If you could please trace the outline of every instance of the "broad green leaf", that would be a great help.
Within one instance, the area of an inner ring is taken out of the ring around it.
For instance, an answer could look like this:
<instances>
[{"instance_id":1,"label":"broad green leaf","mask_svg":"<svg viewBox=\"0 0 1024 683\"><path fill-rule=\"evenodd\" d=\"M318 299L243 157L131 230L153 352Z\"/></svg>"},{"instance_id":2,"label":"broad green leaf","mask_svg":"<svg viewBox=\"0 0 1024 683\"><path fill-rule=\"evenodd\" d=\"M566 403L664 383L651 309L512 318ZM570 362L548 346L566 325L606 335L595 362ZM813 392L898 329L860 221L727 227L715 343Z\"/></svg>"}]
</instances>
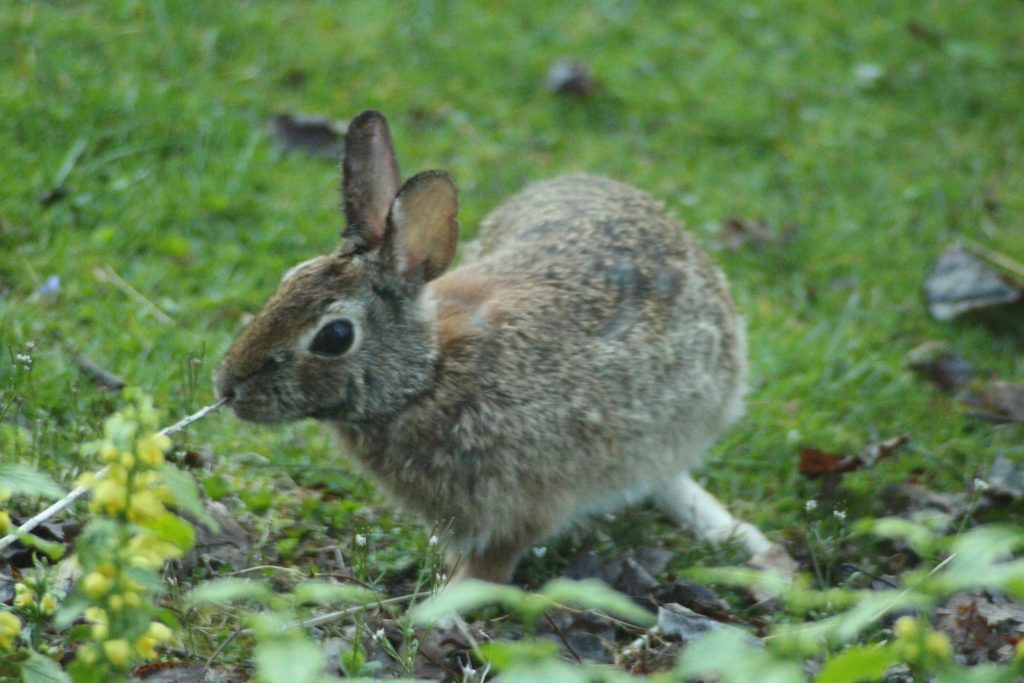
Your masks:
<instances>
[{"instance_id":1,"label":"broad green leaf","mask_svg":"<svg viewBox=\"0 0 1024 683\"><path fill-rule=\"evenodd\" d=\"M707 673L716 673L722 683L747 683L752 680L761 683L804 683L805 679L800 662L782 660L765 651L751 636L736 628L724 628L706 633L684 648L676 670L684 676L697 677Z\"/></svg>"},{"instance_id":2,"label":"broad green leaf","mask_svg":"<svg viewBox=\"0 0 1024 683\"><path fill-rule=\"evenodd\" d=\"M227 578L209 581L203 583L188 594L187 601L191 604L226 604L248 600L265 603L272 597L273 593L266 585L260 582L236 578Z\"/></svg>"},{"instance_id":3,"label":"broad green leaf","mask_svg":"<svg viewBox=\"0 0 1024 683\"><path fill-rule=\"evenodd\" d=\"M656 621L654 615L640 607L628 597L616 591L597 579L588 579L577 581L561 578L550 581L543 588L540 594L556 603L563 604L568 603L591 609L599 610L643 626L652 626Z\"/></svg>"},{"instance_id":4,"label":"broad green leaf","mask_svg":"<svg viewBox=\"0 0 1024 683\"><path fill-rule=\"evenodd\" d=\"M170 463L165 463L159 469L164 485L170 490L174 505L190 514L212 531L218 531L220 527L207 511L201 499L197 485L192 475L179 469Z\"/></svg>"},{"instance_id":5,"label":"broad green leaf","mask_svg":"<svg viewBox=\"0 0 1024 683\"><path fill-rule=\"evenodd\" d=\"M48 541L30 533L18 534L19 541L25 546L36 549L49 557L51 561L55 562L61 559L64 555L65 551L65 547L63 543L52 541Z\"/></svg>"},{"instance_id":6,"label":"broad green leaf","mask_svg":"<svg viewBox=\"0 0 1024 683\"><path fill-rule=\"evenodd\" d=\"M61 498L64 494L62 488L54 482L51 477L31 467L19 464L0 464L0 490L9 490L13 495L38 496L49 499Z\"/></svg>"},{"instance_id":7,"label":"broad green leaf","mask_svg":"<svg viewBox=\"0 0 1024 683\"><path fill-rule=\"evenodd\" d=\"M324 658L319 646L301 636L277 638L262 642L255 648L254 657L258 672L262 680L268 683L313 683L318 680L324 664Z\"/></svg>"},{"instance_id":8,"label":"broad green leaf","mask_svg":"<svg viewBox=\"0 0 1024 683\"><path fill-rule=\"evenodd\" d=\"M196 532L192 525L171 512L165 512L157 517L146 521L141 525L153 532L160 540L168 542L186 552L194 546Z\"/></svg>"},{"instance_id":9,"label":"broad green leaf","mask_svg":"<svg viewBox=\"0 0 1024 683\"><path fill-rule=\"evenodd\" d=\"M935 519L930 525L927 518L917 521L895 517L890 517L865 522L859 527L878 537L890 539L894 538L903 540L911 546L918 555L926 557L931 555L942 546L942 540L935 528Z\"/></svg>"},{"instance_id":10,"label":"broad green leaf","mask_svg":"<svg viewBox=\"0 0 1024 683\"><path fill-rule=\"evenodd\" d=\"M313 604L326 605L341 603L346 604L367 604L379 599L378 595L372 591L358 586L334 584L321 581L307 581L298 585L293 592L295 603L299 605Z\"/></svg>"},{"instance_id":11,"label":"broad green leaf","mask_svg":"<svg viewBox=\"0 0 1024 683\"><path fill-rule=\"evenodd\" d=\"M790 587L790 583L775 571L768 571L737 567L719 567L715 568L694 568L685 572L686 576L698 581L747 588L759 588L773 595L784 595Z\"/></svg>"},{"instance_id":12,"label":"broad green leaf","mask_svg":"<svg viewBox=\"0 0 1024 683\"><path fill-rule=\"evenodd\" d=\"M994 664L982 664L977 666L969 667L954 666L946 668L938 673L935 679L936 683L1020 683L1021 677L1021 666L1001 666Z\"/></svg>"},{"instance_id":13,"label":"broad green leaf","mask_svg":"<svg viewBox=\"0 0 1024 683\"><path fill-rule=\"evenodd\" d=\"M60 665L48 657L34 651L30 651L29 656L22 666L22 683L71 683L71 678L61 669Z\"/></svg>"},{"instance_id":14,"label":"broad green leaf","mask_svg":"<svg viewBox=\"0 0 1024 683\"><path fill-rule=\"evenodd\" d=\"M513 683L534 683L540 681L556 683L588 683L593 680L584 669L569 664L557 656L557 644L550 642L527 640L525 641L497 641L481 644L481 651L485 659L491 662L501 673L501 680Z\"/></svg>"},{"instance_id":15,"label":"broad green leaf","mask_svg":"<svg viewBox=\"0 0 1024 683\"><path fill-rule=\"evenodd\" d=\"M881 679L887 670L898 661L898 655L892 648L869 645L861 645L849 648L827 661L816 678L814 683L857 683L863 681L870 681Z\"/></svg>"},{"instance_id":16,"label":"broad green leaf","mask_svg":"<svg viewBox=\"0 0 1024 683\"><path fill-rule=\"evenodd\" d=\"M430 623L453 613L462 613L488 605L497 603L522 614L538 614L547 607L554 606L548 599L526 592L512 586L496 584L472 579L467 579L444 589L437 595L414 608L409 614L415 623L425 624Z\"/></svg>"}]
</instances>

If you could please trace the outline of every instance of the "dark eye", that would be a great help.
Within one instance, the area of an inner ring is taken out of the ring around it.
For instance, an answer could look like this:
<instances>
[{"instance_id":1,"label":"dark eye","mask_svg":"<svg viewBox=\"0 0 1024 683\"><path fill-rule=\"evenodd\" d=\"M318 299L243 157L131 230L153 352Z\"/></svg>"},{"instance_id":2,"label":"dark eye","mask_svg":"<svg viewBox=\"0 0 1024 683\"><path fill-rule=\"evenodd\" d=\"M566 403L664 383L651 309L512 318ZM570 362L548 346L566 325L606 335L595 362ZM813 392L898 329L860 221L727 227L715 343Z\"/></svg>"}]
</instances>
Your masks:
<instances>
[{"instance_id":1,"label":"dark eye","mask_svg":"<svg viewBox=\"0 0 1024 683\"><path fill-rule=\"evenodd\" d=\"M355 339L355 326L351 320L341 318L327 323L318 331L310 346L310 351L318 355L335 357L343 354L351 348Z\"/></svg>"}]
</instances>

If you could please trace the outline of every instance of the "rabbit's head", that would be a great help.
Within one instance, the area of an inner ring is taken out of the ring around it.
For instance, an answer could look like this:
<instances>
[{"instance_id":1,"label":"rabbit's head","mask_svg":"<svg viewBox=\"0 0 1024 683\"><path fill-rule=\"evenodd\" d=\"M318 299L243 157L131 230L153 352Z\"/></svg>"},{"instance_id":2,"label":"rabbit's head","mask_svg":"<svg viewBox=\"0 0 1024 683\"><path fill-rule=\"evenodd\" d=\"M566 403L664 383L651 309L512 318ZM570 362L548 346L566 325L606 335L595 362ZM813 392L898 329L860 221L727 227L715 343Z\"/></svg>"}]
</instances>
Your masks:
<instances>
[{"instance_id":1,"label":"rabbit's head","mask_svg":"<svg viewBox=\"0 0 1024 683\"><path fill-rule=\"evenodd\" d=\"M413 176L402 186L386 120L377 111L366 111L353 119L346 135L342 189L346 226L339 249L291 268L284 276L278 290L233 343L216 372L217 395L229 400L234 412L243 419L262 422L278 422L308 417L346 422L357 428L361 422L380 419L396 412L417 395L430 390L437 354L428 302L423 296L424 284L444 272L454 256L458 239L457 191L449 174L432 170Z\"/></svg>"}]
</instances>

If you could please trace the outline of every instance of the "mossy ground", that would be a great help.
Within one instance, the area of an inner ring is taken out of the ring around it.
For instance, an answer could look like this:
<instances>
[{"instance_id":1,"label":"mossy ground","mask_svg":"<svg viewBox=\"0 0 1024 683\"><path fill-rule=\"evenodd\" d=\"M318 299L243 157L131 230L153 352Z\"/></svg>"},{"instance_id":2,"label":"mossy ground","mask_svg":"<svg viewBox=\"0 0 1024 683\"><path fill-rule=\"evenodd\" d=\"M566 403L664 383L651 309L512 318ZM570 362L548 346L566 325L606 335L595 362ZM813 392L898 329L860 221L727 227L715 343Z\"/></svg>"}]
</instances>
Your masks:
<instances>
[{"instance_id":1,"label":"mossy ground","mask_svg":"<svg viewBox=\"0 0 1024 683\"><path fill-rule=\"evenodd\" d=\"M0 368L4 458L21 457L69 483L79 467L74 444L93 437L118 396L100 391L78 373L71 355L78 351L151 393L170 420L212 401L210 373L244 318L269 296L285 268L334 246L340 229L337 164L278 151L266 134L266 119L283 110L345 118L371 106L387 113L405 173L439 166L453 172L461 188L463 237L470 238L481 216L526 182L580 169L626 180L659 197L694 230L727 272L749 325L752 384L747 418L708 457L703 479L734 510L806 556L816 524L836 539L861 516L886 514L878 492L909 479L938 490L965 490L998 454L1024 460L1021 429L974 421L952 400L907 372L904 355L926 338L945 341L986 372L1024 382L1024 325L1007 317L939 324L927 316L920 285L932 260L951 241L963 235L1021 260L1024 251L1024 4L1000 2L721 3L595 2L526 9L504 3L157 2L7 2L0 12L0 333L13 358ZM427 537L415 521L395 513L313 424L256 428L221 413L192 428L183 447L211 446L206 488L268 531L267 560L299 563L332 542L347 551L356 532L370 534L373 572L384 576L420 561ZM662 542L678 552L674 568L734 560L665 525L653 510L641 508L572 535L520 570L530 582L549 578L582 537L607 551ZM801 443L843 453L899 432L912 435L912 448L880 466L845 478L843 497L808 514L804 504L820 487L798 476L794 459ZM588 99L560 97L543 89L546 67L563 55L583 58L592 65L601 87ZM761 220L784 239L760 249L717 247L715 226L730 216ZM168 325L94 274L107 266L174 319ZM31 374L12 360L31 341L36 345ZM37 293L50 275L61 276L57 295ZM67 196L44 205L39 198L59 184ZM874 563L867 544L852 552L866 568ZM295 495L286 473L308 489L305 501ZM836 504L848 515L840 525L831 514ZM16 425L31 434L26 441L13 438Z\"/></svg>"}]
</instances>

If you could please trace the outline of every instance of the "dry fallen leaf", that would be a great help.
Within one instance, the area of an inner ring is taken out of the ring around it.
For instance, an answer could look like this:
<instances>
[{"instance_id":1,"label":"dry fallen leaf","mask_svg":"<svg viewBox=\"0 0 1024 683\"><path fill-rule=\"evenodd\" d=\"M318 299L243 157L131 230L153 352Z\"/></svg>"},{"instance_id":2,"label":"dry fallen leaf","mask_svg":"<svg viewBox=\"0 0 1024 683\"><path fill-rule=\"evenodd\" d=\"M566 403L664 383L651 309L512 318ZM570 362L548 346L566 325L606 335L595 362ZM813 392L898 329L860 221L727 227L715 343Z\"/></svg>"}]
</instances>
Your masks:
<instances>
[{"instance_id":1,"label":"dry fallen leaf","mask_svg":"<svg viewBox=\"0 0 1024 683\"><path fill-rule=\"evenodd\" d=\"M584 61L564 58L556 61L551 65L548 72L545 86L548 91L571 96L584 97L593 93L597 88L597 82L594 77L590 65Z\"/></svg>"},{"instance_id":2,"label":"dry fallen leaf","mask_svg":"<svg viewBox=\"0 0 1024 683\"><path fill-rule=\"evenodd\" d=\"M943 343L928 341L913 349L908 355L907 359L908 365L914 373L934 383L944 392L950 394L955 394L965 387L975 375L975 367L957 352L949 349Z\"/></svg>"},{"instance_id":3,"label":"dry fallen leaf","mask_svg":"<svg viewBox=\"0 0 1024 683\"><path fill-rule=\"evenodd\" d=\"M992 379L980 389L980 397L984 406L993 412L997 416L1007 421L1024 422L1024 385L1015 384L996 379Z\"/></svg>"},{"instance_id":4,"label":"dry fallen leaf","mask_svg":"<svg viewBox=\"0 0 1024 683\"><path fill-rule=\"evenodd\" d=\"M766 223L760 220L735 217L727 217L720 225L717 240L723 247L733 250L749 245L755 248L760 248L767 244L777 241L776 235L770 231Z\"/></svg>"},{"instance_id":5,"label":"dry fallen leaf","mask_svg":"<svg viewBox=\"0 0 1024 683\"><path fill-rule=\"evenodd\" d=\"M1006 663L1013 659L1014 645L1024 634L1024 606L1002 595L979 591L970 591L952 595L945 605L936 609L936 627L950 637L956 658L961 664L974 665L987 662Z\"/></svg>"},{"instance_id":6,"label":"dry fallen leaf","mask_svg":"<svg viewBox=\"0 0 1024 683\"><path fill-rule=\"evenodd\" d=\"M847 472L873 467L878 461L891 456L909 441L909 435L904 434L871 444L857 454L843 457L813 448L805 448L801 450L798 465L798 469L800 473L810 478L816 478L828 475L840 475Z\"/></svg>"},{"instance_id":7,"label":"dry fallen leaf","mask_svg":"<svg viewBox=\"0 0 1024 683\"><path fill-rule=\"evenodd\" d=\"M948 321L966 312L1019 302L1024 295L1020 287L1011 282L983 260L960 245L952 245L935 261L925 280L924 291L930 314L939 321Z\"/></svg>"},{"instance_id":8,"label":"dry fallen leaf","mask_svg":"<svg viewBox=\"0 0 1024 683\"><path fill-rule=\"evenodd\" d=\"M301 151L311 155L340 160L344 145L345 125L324 117L284 113L274 116L268 123L268 129L275 142L286 151Z\"/></svg>"}]
</instances>

